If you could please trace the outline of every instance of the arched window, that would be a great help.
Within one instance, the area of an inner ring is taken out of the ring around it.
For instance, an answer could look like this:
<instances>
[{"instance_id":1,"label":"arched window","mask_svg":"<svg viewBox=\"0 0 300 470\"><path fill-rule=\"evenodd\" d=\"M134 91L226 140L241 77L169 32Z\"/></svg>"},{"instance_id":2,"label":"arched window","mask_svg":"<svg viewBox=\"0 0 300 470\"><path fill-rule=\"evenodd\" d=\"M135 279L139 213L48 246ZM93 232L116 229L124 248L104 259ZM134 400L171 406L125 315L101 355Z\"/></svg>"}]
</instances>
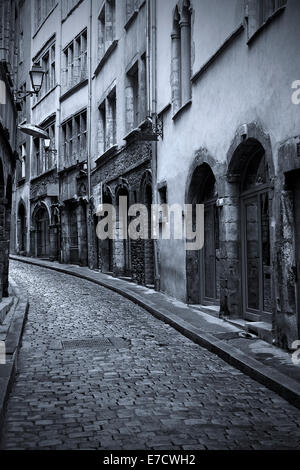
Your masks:
<instances>
[{"instance_id":1,"label":"arched window","mask_svg":"<svg viewBox=\"0 0 300 470\"><path fill-rule=\"evenodd\" d=\"M171 86L172 88L172 97L173 113L175 114L179 108L189 101L191 97L191 17L190 1L186 0L183 5L181 11L176 7L173 20L173 30L171 35L172 45L172 66L171 64L172 72Z\"/></svg>"}]
</instances>

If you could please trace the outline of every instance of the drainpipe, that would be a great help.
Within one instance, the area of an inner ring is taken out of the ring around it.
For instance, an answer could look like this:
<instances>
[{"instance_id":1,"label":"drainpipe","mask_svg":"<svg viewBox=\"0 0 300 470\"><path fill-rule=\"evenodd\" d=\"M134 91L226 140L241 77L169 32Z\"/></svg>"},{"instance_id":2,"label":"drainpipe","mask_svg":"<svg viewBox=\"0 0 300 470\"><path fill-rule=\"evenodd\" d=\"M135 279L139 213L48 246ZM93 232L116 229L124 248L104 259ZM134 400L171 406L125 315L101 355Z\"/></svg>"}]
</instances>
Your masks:
<instances>
[{"instance_id":1,"label":"drainpipe","mask_svg":"<svg viewBox=\"0 0 300 470\"><path fill-rule=\"evenodd\" d=\"M88 266L93 269L93 262L90 255L92 251L91 248L93 244L93 238L92 234L93 226L93 222L91 212L91 141L92 107L92 0L90 0L89 8L90 12L89 19L88 46L88 105L87 109L88 131L88 138L87 161L87 168L88 190L87 215L87 248L87 252Z\"/></svg>"},{"instance_id":2,"label":"drainpipe","mask_svg":"<svg viewBox=\"0 0 300 470\"><path fill-rule=\"evenodd\" d=\"M157 84L156 63L157 49L156 26L156 0L149 0L150 6L150 20L149 22L151 26L150 49L151 55L149 79L149 90L151 94L151 116L154 129L156 129L157 123ZM153 204L158 204L157 183L157 140L152 143L152 157L151 161L152 177L152 196ZM155 290L159 291L160 289L159 253L158 239L154 239L154 264Z\"/></svg>"},{"instance_id":3,"label":"drainpipe","mask_svg":"<svg viewBox=\"0 0 300 470\"><path fill-rule=\"evenodd\" d=\"M60 192L61 182L59 175L58 178L58 201L59 207L58 205L59 215L59 224L58 228L59 232L58 237L59 246L58 249L59 257L59 261L61 264L63 259L62 248L62 209L60 203L60 198L61 190ZM60 99L58 100L59 104L57 109L58 119L58 123L57 130L58 128L57 141L57 151L56 155L57 161L56 160L57 172L58 172L60 168L60 160L61 154L60 156L61 144L61 103ZM58 85L59 87L59 98L61 95L61 85L62 79L61 81L62 69L62 2L59 2L60 14L60 36L59 41L60 39L59 48L59 66L60 80Z\"/></svg>"}]
</instances>

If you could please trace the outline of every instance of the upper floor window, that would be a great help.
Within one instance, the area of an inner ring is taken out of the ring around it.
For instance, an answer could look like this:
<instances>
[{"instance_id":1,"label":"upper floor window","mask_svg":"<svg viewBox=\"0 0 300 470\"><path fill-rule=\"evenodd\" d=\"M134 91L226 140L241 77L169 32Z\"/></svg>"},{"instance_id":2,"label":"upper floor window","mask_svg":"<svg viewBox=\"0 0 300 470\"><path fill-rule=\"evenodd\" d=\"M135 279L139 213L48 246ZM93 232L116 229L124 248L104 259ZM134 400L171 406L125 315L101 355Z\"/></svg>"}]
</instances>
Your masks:
<instances>
[{"instance_id":1,"label":"upper floor window","mask_svg":"<svg viewBox=\"0 0 300 470\"><path fill-rule=\"evenodd\" d=\"M250 38L272 15L275 12L280 8L284 6L287 2L287 0L249 0L247 5L248 7L248 33Z\"/></svg>"},{"instance_id":2,"label":"upper floor window","mask_svg":"<svg viewBox=\"0 0 300 470\"><path fill-rule=\"evenodd\" d=\"M99 145L99 153L103 153L111 147L116 144L116 89L114 88L108 95L104 101L100 104L99 108L99 112L100 122L98 143Z\"/></svg>"},{"instance_id":3,"label":"upper floor window","mask_svg":"<svg viewBox=\"0 0 300 470\"><path fill-rule=\"evenodd\" d=\"M35 21L35 29L37 30L38 28L53 8L55 4L56 0L35 0L35 9L34 13Z\"/></svg>"},{"instance_id":4,"label":"upper floor window","mask_svg":"<svg viewBox=\"0 0 300 470\"><path fill-rule=\"evenodd\" d=\"M52 152L45 148L44 139L34 138L33 143L33 175L37 176L55 167L56 161L55 152ZM48 133L50 140L50 149L55 150L55 122L53 122L44 127L44 128Z\"/></svg>"},{"instance_id":5,"label":"upper floor window","mask_svg":"<svg viewBox=\"0 0 300 470\"><path fill-rule=\"evenodd\" d=\"M78 35L63 51L63 61L64 65L63 72L63 90L65 91L71 88L87 78L87 31L86 29Z\"/></svg>"},{"instance_id":6,"label":"upper floor window","mask_svg":"<svg viewBox=\"0 0 300 470\"><path fill-rule=\"evenodd\" d=\"M50 45L43 53L39 59L34 62L38 63L42 67L45 73L44 75L42 87L36 99L39 100L49 91L55 86L56 82L55 59L55 44Z\"/></svg>"},{"instance_id":7,"label":"upper floor window","mask_svg":"<svg viewBox=\"0 0 300 470\"><path fill-rule=\"evenodd\" d=\"M75 115L62 124L62 147L61 151L63 156L63 162L64 166L70 166L74 164L78 161L82 161L86 159L87 145L87 113L85 109L84 111Z\"/></svg>"},{"instance_id":8,"label":"upper floor window","mask_svg":"<svg viewBox=\"0 0 300 470\"><path fill-rule=\"evenodd\" d=\"M173 112L175 114L178 109L189 101L191 97L191 10L189 0L184 0L181 9L176 7L173 19L173 30L171 35L172 45L171 83Z\"/></svg>"},{"instance_id":9,"label":"upper floor window","mask_svg":"<svg viewBox=\"0 0 300 470\"><path fill-rule=\"evenodd\" d=\"M17 181L23 180L26 176L26 143L22 144L21 144L19 148L19 161L17 167Z\"/></svg>"},{"instance_id":10,"label":"upper floor window","mask_svg":"<svg viewBox=\"0 0 300 470\"><path fill-rule=\"evenodd\" d=\"M18 119L19 123L20 123L26 120L26 96L24 96L24 97L20 99L21 106L21 110L18 114ZM24 82L20 87L20 91L24 92L25 95L26 87L26 83Z\"/></svg>"},{"instance_id":11,"label":"upper floor window","mask_svg":"<svg viewBox=\"0 0 300 470\"><path fill-rule=\"evenodd\" d=\"M147 96L146 91L146 62L145 55L142 55L141 57L127 73L126 80L126 129L128 132L135 128L145 119L147 106L146 105Z\"/></svg>"},{"instance_id":12,"label":"upper floor window","mask_svg":"<svg viewBox=\"0 0 300 470\"><path fill-rule=\"evenodd\" d=\"M98 18L98 59L100 60L103 56L115 38L115 0L107 0L103 6L103 7Z\"/></svg>"}]
</instances>

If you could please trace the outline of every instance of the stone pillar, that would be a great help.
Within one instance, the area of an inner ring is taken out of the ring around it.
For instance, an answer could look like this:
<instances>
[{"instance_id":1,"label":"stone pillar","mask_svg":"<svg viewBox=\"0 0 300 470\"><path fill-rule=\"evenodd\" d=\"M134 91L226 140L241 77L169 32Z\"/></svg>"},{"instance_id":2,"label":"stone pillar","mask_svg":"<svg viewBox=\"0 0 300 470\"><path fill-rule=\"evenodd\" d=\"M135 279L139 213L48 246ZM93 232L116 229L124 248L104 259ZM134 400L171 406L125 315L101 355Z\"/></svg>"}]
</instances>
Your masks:
<instances>
[{"instance_id":1,"label":"stone pillar","mask_svg":"<svg viewBox=\"0 0 300 470\"><path fill-rule=\"evenodd\" d=\"M181 35L180 33L181 41L181 105L183 105L190 100L191 96L191 44L190 23L189 18L184 18L180 21Z\"/></svg>"},{"instance_id":2,"label":"stone pillar","mask_svg":"<svg viewBox=\"0 0 300 470\"><path fill-rule=\"evenodd\" d=\"M181 105L181 76L180 53L180 35L179 31L174 31L171 36L172 42L172 74L171 79L172 93L172 97L173 113L175 114Z\"/></svg>"},{"instance_id":3,"label":"stone pillar","mask_svg":"<svg viewBox=\"0 0 300 470\"><path fill-rule=\"evenodd\" d=\"M229 182L225 179L224 183L225 195L223 198L223 204L220 208L220 300L220 311L221 315L237 318L243 316L242 293L240 254L240 222L239 193L238 182Z\"/></svg>"}]
</instances>

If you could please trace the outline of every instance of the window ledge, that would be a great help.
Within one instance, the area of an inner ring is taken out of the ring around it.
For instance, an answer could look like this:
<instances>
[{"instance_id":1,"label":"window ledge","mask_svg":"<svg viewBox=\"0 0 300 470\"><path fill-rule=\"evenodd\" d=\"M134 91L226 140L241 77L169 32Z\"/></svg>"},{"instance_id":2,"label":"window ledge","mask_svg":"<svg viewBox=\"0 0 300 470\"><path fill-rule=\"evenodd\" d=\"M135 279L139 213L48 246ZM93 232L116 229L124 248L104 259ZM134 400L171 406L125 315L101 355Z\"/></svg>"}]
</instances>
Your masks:
<instances>
[{"instance_id":1,"label":"window ledge","mask_svg":"<svg viewBox=\"0 0 300 470\"><path fill-rule=\"evenodd\" d=\"M48 92L39 99L32 107L32 109L33 109L39 105L43 100L55 90L58 85L57 84L49 90L48 91Z\"/></svg>"},{"instance_id":2,"label":"window ledge","mask_svg":"<svg viewBox=\"0 0 300 470\"><path fill-rule=\"evenodd\" d=\"M95 161L95 162L98 167L98 164L108 157L115 153L118 149L118 148L117 144L114 144L99 156Z\"/></svg>"},{"instance_id":3,"label":"window ledge","mask_svg":"<svg viewBox=\"0 0 300 470\"><path fill-rule=\"evenodd\" d=\"M136 8L131 14L128 19L124 26L125 30L128 30L130 26L134 21L137 16L138 16L139 8Z\"/></svg>"},{"instance_id":4,"label":"window ledge","mask_svg":"<svg viewBox=\"0 0 300 470\"><path fill-rule=\"evenodd\" d=\"M118 40L116 39L114 39L106 50L99 62L95 70L94 75L95 76L97 76L110 56L117 46L118 42Z\"/></svg>"},{"instance_id":5,"label":"window ledge","mask_svg":"<svg viewBox=\"0 0 300 470\"><path fill-rule=\"evenodd\" d=\"M38 175L31 178L30 181L32 183L36 181L41 178L50 174L55 170L56 170L56 167L54 167Z\"/></svg>"},{"instance_id":6,"label":"window ledge","mask_svg":"<svg viewBox=\"0 0 300 470\"><path fill-rule=\"evenodd\" d=\"M32 37L33 40L38 33L42 27L54 10L57 7L58 3L57 1L56 3L39 25L35 31Z\"/></svg>"},{"instance_id":7,"label":"window ledge","mask_svg":"<svg viewBox=\"0 0 300 470\"><path fill-rule=\"evenodd\" d=\"M172 117L173 120L175 120L186 110L190 107L192 103L192 99L189 99L185 104L180 107Z\"/></svg>"},{"instance_id":8,"label":"window ledge","mask_svg":"<svg viewBox=\"0 0 300 470\"><path fill-rule=\"evenodd\" d=\"M206 70L212 65L219 55L225 51L227 47L231 44L234 39L240 35L240 34L244 29L244 25L240 24L225 40L217 50L213 54L201 67L191 78L192 83L195 83Z\"/></svg>"},{"instance_id":9,"label":"window ledge","mask_svg":"<svg viewBox=\"0 0 300 470\"><path fill-rule=\"evenodd\" d=\"M66 91L60 96L60 101L62 101L64 100L83 87L88 83L88 78L84 78L86 79L82 80L76 84L74 85Z\"/></svg>"},{"instance_id":10,"label":"window ledge","mask_svg":"<svg viewBox=\"0 0 300 470\"><path fill-rule=\"evenodd\" d=\"M25 183L25 177L21 178L17 181L17 186L19 187L24 185Z\"/></svg>"},{"instance_id":11,"label":"window ledge","mask_svg":"<svg viewBox=\"0 0 300 470\"><path fill-rule=\"evenodd\" d=\"M283 5L274 11L267 19L263 24L259 26L256 30L249 38L247 42L247 45L250 46L261 33L273 20L282 14L286 8L286 5Z\"/></svg>"},{"instance_id":12,"label":"window ledge","mask_svg":"<svg viewBox=\"0 0 300 470\"><path fill-rule=\"evenodd\" d=\"M77 7L81 4L83 0L78 0L77 2L68 12L62 19L62 23L66 21L69 16L72 15L72 14Z\"/></svg>"}]
</instances>

